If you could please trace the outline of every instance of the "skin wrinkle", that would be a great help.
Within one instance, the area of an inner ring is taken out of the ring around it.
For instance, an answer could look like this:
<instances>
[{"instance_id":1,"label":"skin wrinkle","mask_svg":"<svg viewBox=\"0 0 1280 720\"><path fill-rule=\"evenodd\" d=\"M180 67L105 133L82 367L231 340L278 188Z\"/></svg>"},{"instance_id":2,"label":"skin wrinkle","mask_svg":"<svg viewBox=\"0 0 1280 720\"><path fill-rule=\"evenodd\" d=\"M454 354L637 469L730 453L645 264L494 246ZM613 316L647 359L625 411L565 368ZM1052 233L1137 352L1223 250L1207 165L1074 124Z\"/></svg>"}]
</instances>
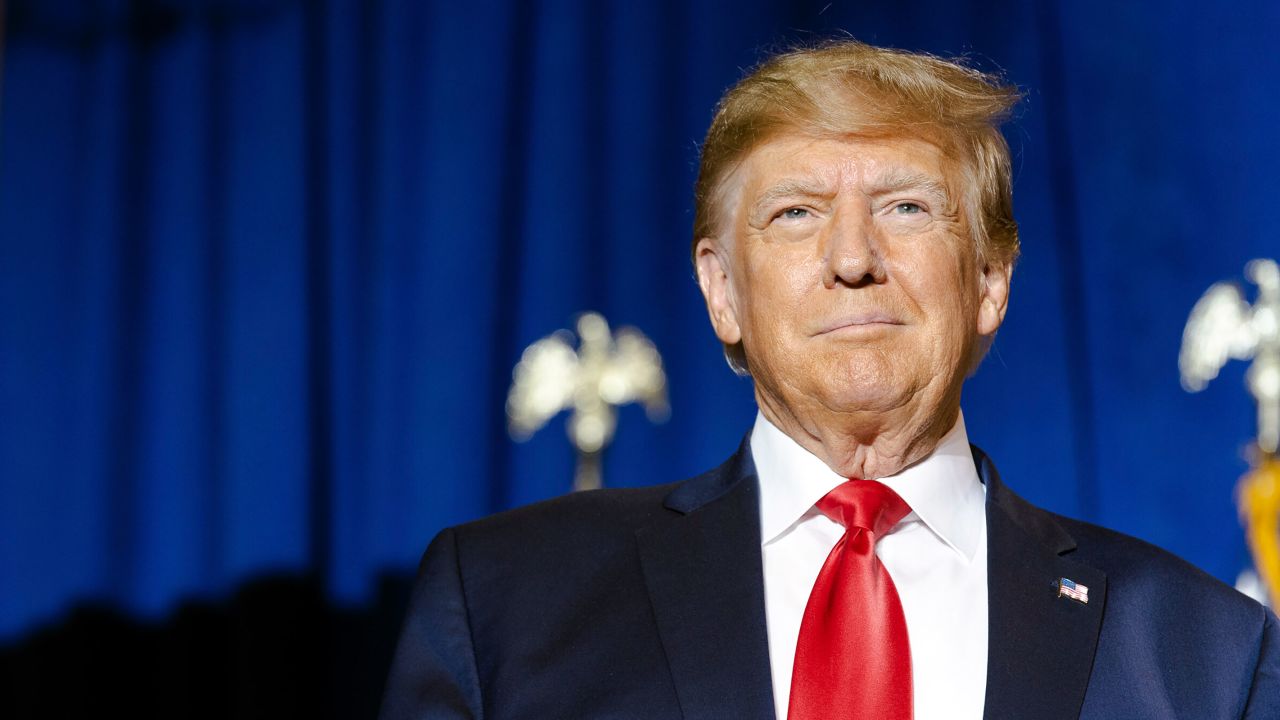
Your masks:
<instances>
[{"instance_id":1,"label":"skin wrinkle","mask_svg":"<svg viewBox=\"0 0 1280 720\"><path fill-rule=\"evenodd\" d=\"M742 341L754 379L757 403L765 417L843 476L869 478L890 476L927 456L957 418L961 386L983 337L993 335L1003 318L1008 290L1008 268L981 263L960 209L962 201L951 189L968 187L955 179L965 177L937 145L919 138L822 138L793 134L776 137L750 152L725 183L724 232L698 242L696 256L699 279L717 335L728 345Z\"/></svg>"},{"instance_id":2,"label":"skin wrinkle","mask_svg":"<svg viewBox=\"0 0 1280 720\"><path fill-rule=\"evenodd\" d=\"M770 206L784 199L800 200L804 198L812 198L829 200L831 196L824 188L824 183L819 179L793 179L785 180L763 192L753 204L751 210L748 214L748 224L755 228L763 229L770 218Z\"/></svg>"}]
</instances>

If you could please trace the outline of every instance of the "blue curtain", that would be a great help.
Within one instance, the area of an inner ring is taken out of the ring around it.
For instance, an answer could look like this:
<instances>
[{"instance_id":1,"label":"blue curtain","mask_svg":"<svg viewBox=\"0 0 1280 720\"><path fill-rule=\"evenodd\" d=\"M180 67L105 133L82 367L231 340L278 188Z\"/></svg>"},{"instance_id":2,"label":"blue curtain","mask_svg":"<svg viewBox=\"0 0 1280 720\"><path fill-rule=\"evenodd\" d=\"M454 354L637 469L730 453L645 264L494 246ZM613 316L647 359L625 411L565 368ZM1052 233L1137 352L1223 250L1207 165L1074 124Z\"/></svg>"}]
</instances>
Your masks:
<instances>
[{"instance_id":1,"label":"blue curtain","mask_svg":"<svg viewBox=\"0 0 1280 720\"><path fill-rule=\"evenodd\" d=\"M1227 10L1197 2L1065 3L900 0L895 2L467 2L243 0L12 0L6 7L0 126L0 642L14 642L82 605L110 606L141 620L161 620L183 601L218 602L255 579L317 576L330 603L351 608L370 601L379 577L410 575L427 540L441 527L568 491L575 461L558 420L522 445L507 438L503 407L512 367L525 346L590 309L648 333L665 357L672 405L670 422L654 426L627 406L603 469L611 486L675 481L716 464L734 449L754 415L749 383L730 375L711 332L687 260L697 146L719 94L768 49L846 31L864 41L969 57L1025 88L1028 98L1007 131L1015 156L1015 208L1025 241L1007 324L963 400L971 438L995 458L1011 487L1049 508L1139 535L1230 581L1248 561L1231 497L1255 417L1237 365L1199 396L1179 390L1176 360L1184 318L1208 283L1238 276L1250 257L1280 255L1270 215L1280 166L1280 56L1272 50L1280 6L1258 1Z\"/></svg>"}]
</instances>

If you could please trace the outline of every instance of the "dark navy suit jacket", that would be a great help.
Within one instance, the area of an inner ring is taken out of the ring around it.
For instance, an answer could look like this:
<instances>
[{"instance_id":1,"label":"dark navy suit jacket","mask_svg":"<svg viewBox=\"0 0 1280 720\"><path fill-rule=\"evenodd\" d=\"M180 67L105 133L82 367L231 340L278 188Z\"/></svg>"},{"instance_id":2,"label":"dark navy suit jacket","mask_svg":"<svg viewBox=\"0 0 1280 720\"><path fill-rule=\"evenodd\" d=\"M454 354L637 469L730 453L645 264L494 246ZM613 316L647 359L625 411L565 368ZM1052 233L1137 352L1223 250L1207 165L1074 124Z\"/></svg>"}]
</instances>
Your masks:
<instances>
[{"instance_id":1,"label":"dark navy suit jacket","mask_svg":"<svg viewBox=\"0 0 1280 720\"><path fill-rule=\"evenodd\" d=\"M382 718L540 718L728 718L774 718L764 605L757 480L746 443L721 467L681 484L574 494L446 530L432 542L424 558L383 701ZM1280 636L1273 613L1188 564L1145 542L1039 510L1004 487L990 461L975 448L975 461L987 489L989 653L985 717L1003 719L1280 718ZM1088 604L1057 596L1058 580L1064 576L1088 587Z\"/></svg>"}]
</instances>

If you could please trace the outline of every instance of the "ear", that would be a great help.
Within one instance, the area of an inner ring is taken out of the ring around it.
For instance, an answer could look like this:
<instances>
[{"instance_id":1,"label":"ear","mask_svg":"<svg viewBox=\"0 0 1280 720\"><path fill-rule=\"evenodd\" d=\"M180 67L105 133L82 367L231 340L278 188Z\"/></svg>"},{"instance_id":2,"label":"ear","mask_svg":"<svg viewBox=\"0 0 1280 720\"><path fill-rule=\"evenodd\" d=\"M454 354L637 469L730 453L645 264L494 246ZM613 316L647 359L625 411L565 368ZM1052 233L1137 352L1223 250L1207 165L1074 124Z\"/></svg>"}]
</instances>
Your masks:
<instances>
[{"instance_id":1,"label":"ear","mask_svg":"<svg viewBox=\"0 0 1280 720\"><path fill-rule=\"evenodd\" d=\"M980 280L980 301L977 318L977 332L984 337L992 337L1001 325L1006 313L1009 295L1012 268L1009 263L989 263L983 268Z\"/></svg>"},{"instance_id":2,"label":"ear","mask_svg":"<svg viewBox=\"0 0 1280 720\"><path fill-rule=\"evenodd\" d=\"M725 248L710 238L701 238L695 247L695 262L699 285L704 297L713 327L718 338L726 345L734 345L741 341L741 329L738 323L736 305L729 275L730 268Z\"/></svg>"}]
</instances>

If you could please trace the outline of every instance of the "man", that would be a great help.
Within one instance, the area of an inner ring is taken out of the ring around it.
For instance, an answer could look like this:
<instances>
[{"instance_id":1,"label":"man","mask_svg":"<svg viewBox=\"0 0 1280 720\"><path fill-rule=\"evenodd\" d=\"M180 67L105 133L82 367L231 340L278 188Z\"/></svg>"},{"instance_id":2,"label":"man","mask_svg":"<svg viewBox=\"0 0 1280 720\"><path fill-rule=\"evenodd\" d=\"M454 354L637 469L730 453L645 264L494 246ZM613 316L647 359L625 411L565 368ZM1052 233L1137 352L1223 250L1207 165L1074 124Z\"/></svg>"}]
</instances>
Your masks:
<instances>
[{"instance_id":1,"label":"man","mask_svg":"<svg viewBox=\"0 0 1280 720\"><path fill-rule=\"evenodd\" d=\"M1267 718L1280 717L1280 635L1269 611L1171 556L1137 540L1035 509L1005 488L988 458L969 446L960 407L961 389L1003 321L1019 239L1012 213L1008 148L997 129L1018 95L993 77L932 57L843 42L773 57L722 98L702 151L692 256L713 326L734 369L752 376L760 413L746 442L723 466L677 485L573 495L445 531L428 548L388 685L382 717L587 718Z\"/></svg>"}]
</instances>

